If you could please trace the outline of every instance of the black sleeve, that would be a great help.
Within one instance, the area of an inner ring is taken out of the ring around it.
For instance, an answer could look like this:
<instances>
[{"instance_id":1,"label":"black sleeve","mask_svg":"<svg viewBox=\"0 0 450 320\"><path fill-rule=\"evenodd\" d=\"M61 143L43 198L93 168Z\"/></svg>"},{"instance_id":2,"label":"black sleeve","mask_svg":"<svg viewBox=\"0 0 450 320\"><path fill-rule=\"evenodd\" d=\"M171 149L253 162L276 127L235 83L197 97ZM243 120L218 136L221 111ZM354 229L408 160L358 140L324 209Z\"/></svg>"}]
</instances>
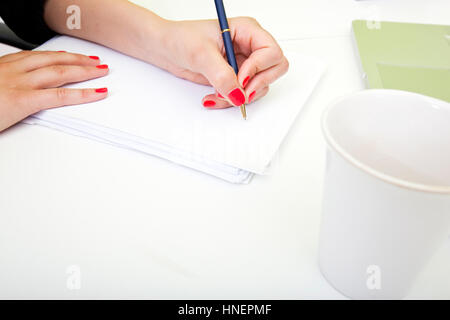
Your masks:
<instances>
[{"instance_id":1,"label":"black sleeve","mask_svg":"<svg viewBox=\"0 0 450 320\"><path fill-rule=\"evenodd\" d=\"M45 22L43 17L44 11L44 7L46 0L0 0L0 16L6 24L16 35L24 40L34 44L40 44L46 41L57 34L49 28Z\"/></svg>"}]
</instances>

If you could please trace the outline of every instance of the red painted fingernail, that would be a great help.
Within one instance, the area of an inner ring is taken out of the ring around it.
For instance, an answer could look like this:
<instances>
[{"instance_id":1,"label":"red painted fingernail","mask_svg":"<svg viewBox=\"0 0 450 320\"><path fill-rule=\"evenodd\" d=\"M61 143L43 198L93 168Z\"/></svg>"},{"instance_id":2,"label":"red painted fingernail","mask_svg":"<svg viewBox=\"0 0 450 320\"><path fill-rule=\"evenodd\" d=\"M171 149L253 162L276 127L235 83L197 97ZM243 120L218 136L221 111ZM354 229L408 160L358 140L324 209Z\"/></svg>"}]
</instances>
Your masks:
<instances>
[{"instance_id":1,"label":"red painted fingernail","mask_svg":"<svg viewBox=\"0 0 450 320\"><path fill-rule=\"evenodd\" d=\"M89 58L95 60L99 60L99 57L97 56L89 56Z\"/></svg>"},{"instance_id":2,"label":"red painted fingernail","mask_svg":"<svg viewBox=\"0 0 450 320\"><path fill-rule=\"evenodd\" d=\"M99 88L95 90L95 92L100 93L104 93L108 92L108 89L106 88Z\"/></svg>"},{"instance_id":3,"label":"red painted fingernail","mask_svg":"<svg viewBox=\"0 0 450 320\"><path fill-rule=\"evenodd\" d=\"M108 69L108 65L104 64L100 65L95 66L100 69Z\"/></svg>"},{"instance_id":4,"label":"red painted fingernail","mask_svg":"<svg viewBox=\"0 0 450 320\"><path fill-rule=\"evenodd\" d=\"M218 97L224 99L225 99L220 93L217 93Z\"/></svg>"},{"instance_id":5,"label":"red painted fingernail","mask_svg":"<svg viewBox=\"0 0 450 320\"><path fill-rule=\"evenodd\" d=\"M206 107L212 107L216 105L216 102L212 100L206 100L203 102L203 106Z\"/></svg>"},{"instance_id":6,"label":"red painted fingernail","mask_svg":"<svg viewBox=\"0 0 450 320\"><path fill-rule=\"evenodd\" d=\"M249 96L249 103L252 101L255 96L256 92L257 91L253 91Z\"/></svg>"},{"instance_id":7,"label":"red painted fingernail","mask_svg":"<svg viewBox=\"0 0 450 320\"><path fill-rule=\"evenodd\" d=\"M246 100L245 96L243 92L240 88L236 88L229 93L228 96L231 102L236 106L240 106L244 104Z\"/></svg>"},{"instance_id":8,"label":"red painted fingernail","mask_svg":"<svg viewBox=\"0 0 450 320\"><path fill-rule=\"evenodd\" d=\"M242 86L245 88L249 81L250 80L250 76L247 76L244 80Z\"/></svg>"}]
</instances>

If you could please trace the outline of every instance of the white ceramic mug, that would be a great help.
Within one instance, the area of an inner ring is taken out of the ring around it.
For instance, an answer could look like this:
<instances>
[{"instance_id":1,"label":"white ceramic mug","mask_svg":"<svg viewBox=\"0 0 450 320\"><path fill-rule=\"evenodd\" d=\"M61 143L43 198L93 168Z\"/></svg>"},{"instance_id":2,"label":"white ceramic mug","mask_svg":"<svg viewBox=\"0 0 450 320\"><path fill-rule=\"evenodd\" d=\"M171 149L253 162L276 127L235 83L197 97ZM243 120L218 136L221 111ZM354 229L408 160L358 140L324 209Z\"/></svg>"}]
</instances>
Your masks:
<instances>
[{"instance_id":1,"label":"white ceramic mug","mask_svg":"<svg viewBox=\"0 0 450 320\"><path fill-rule=\"evenodd\" d=\"M393 90L366 90L341 99L333 104L324 114L322 125L328 148L321 231L319 261L321 270L326 279L339 291L350 298L359 299L396 299L405 297L418 274L429 260L438 247L444 243L450 233L450 103L408 92Z\"/></svg>"}]
</instances>

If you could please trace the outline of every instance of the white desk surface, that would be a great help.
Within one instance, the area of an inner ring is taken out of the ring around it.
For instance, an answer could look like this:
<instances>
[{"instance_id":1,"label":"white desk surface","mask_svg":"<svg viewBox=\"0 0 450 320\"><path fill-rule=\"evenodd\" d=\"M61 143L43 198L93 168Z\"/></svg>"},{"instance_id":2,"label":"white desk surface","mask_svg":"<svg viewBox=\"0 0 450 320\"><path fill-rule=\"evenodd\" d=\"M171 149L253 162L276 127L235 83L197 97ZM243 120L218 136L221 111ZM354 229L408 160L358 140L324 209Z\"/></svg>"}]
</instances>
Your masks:
<instances>
[{"instance_id":1,"label":"white desk surface","mask_svg":"<svg viewBox=\"0 0 450 320\"><path fill-rule=\"evenodd\" d=\"M242 15L254 15L280 39L284 48L309 53L328 61L328 71L294 125L279 153L274 171L270 176L256 176L249 185L239 186L154 158L43 128L18 124L0 135L0 298L70 298L253 299L340 299L345 298L328 284L318 271L317 258L325 148L320 129L320 117L325 107L335 98L364 88L350 37L350 21L369 5L379 4L382 19L418 22L442 23L450 21L450 0L379 1L323 0L229 1L229 15L236 14L243 5ZM420 276L407 298L450 299L450 241L446 242ZM191 0L187 9L183 0L136 1L170 18L195 18L194 12L199 12L199 18L214 17L213 7L205 9L204 0ZM73 265L79 266L81 273L81 290L68 290L66 269ZM1 53L9 51L4 46Z\"/></svg>"}]
</instances>

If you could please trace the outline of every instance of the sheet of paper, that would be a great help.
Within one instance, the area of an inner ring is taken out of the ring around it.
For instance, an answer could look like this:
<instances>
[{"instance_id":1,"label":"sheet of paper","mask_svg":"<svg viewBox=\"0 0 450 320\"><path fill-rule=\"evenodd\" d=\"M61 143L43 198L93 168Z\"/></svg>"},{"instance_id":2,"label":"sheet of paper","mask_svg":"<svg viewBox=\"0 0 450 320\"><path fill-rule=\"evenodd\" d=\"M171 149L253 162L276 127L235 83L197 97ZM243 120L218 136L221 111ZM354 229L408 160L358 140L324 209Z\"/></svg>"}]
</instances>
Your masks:
<instances>
[{"instance_id":1,"label":"sheet of paper","mask_svg":"<svg viewBox=\"0 0 450 320\"><path fill-rule=\"evenodd\" d=\"M37 50L62 50L100 56L102 62L110 66L110 74L106 77L72 85L68 87L108 87L110 93L108 98L99 102L44 111L36 115L36 119L46 120L50 117L64 118L83 122L104 130L114 130L143 141L169 147L180 152L228 166L259 174L263 174L302 107L317 84L325 69L323 63L317 59L297 54L289 54L290 70L286 75L275 83L266 97L248 106L248 121L243 121L238 107L221 110L212 110L202 107L201 102L204 95L214 92L211 87L198 85L175 77L169 73L154 66L93 43L70 37L61 36L51 39Z\"/></svg>"}]
</instances>

